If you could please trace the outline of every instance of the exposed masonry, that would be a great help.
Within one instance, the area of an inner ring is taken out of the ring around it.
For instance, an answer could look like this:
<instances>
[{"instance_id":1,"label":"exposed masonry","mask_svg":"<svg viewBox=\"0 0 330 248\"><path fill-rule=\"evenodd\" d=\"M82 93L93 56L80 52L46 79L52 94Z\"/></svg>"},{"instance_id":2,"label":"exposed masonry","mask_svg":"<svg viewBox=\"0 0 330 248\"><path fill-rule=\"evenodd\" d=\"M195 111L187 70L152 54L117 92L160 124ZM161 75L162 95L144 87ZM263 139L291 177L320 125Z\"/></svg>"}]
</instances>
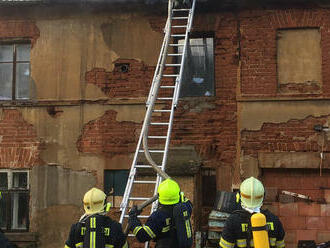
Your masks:
<instances>
[{"instance_id":1,"label":"exposed masonry","mask_svg":"<svg viewBox=\"0 0 330 248\"><path fill-rule=\"evenodd\" d=\"M241 54L242 70L241 74L242 80L241 86L243 95L247 96L251 95L274 96L282 94L298 96L301 94L306 95L306 93L314 94L316 93L325 96L330 96L330 65L328 55L330 39L330 10L326 9L289 9L285 10L255 11L244 11L239 14L241 38ZM321 34L322 64L322 78L323 84L321 93L319 87L312 84L288 85L278 87L277 82L276 58L277 52L275 39L277 30L293 28L314 28L319 26Z\"/></svg>"},{"instance_id":2,"label":"exposed masonry","mask_svg":"<svg viewBox=\"0 0 330 248\"><path fill-rule=\"evenodd\" d=\"M32 47L40 36L40 32L34 21L29 21L13 20L7 21L9 20L0 20L0 38L5 39L18 39L16 38L24 39L28 39L31 41Z\"/></svg>"},{"instance_id":3,"label":"exposed masonry","mask_svg":"<svg viewBox=\"0 0 330 248\"><path fill-rule=\"evenodd\" d=\"M137 138L136 129L141 127L141 124L137 124L133 122L126 121L120 122L116 121L117 112L112 110L107 110L103 116L96 120L90 122L85 125L82 131L82 135L80 137L77 142L77 147L79 151L85 153L89 153L107 156L109 157L120 154L126 154L131 153L135 151L136 142Z\"/></svg>"},{"instance_id":4,"label":"exposed masonry","mask_svg":"<svg viewBox=\"0 0 330 248\"><path fill-rule=\"evenodd\" d=\"M319 84L314 82L307 82L305 83L294 83L280 84L279 87L279 92L285 94L312 94L321 93L321 88Z\"/></svg>"},{"instance_id":5,"label":"exposed masonry","mask_svg":"<svg viewBox=\"0 0 330 248\"><path fill-rule=\"evenodd\" d=\"M32 125L26 122L19 111L15 109L3 109L3 118L0 122L0 168L29 168L35 165L40 164L40 160L39 156L40 154L41 144L37 137L36 132Z\"/></svg>"},{"instance_id":6,"label":"exposed masonry","mask_svg":"<svg viewBox=\"0 0 330 248\"><path fill-rule=\"evenodd\" d=\"M256 157L259 151L266 152L319 152L321 147L318 137L318 133L314 129L314 125L321 124L325 125L330 115L318 117L310 116L302 120L290 120L284 123L264 123L260 131L253 131L243 130L241 133L241 143L242 151L244 151L244 155L251 155ZM325 139L323 151L327 152L330 148L330 143Z\"/></svg>"}]
</instances>

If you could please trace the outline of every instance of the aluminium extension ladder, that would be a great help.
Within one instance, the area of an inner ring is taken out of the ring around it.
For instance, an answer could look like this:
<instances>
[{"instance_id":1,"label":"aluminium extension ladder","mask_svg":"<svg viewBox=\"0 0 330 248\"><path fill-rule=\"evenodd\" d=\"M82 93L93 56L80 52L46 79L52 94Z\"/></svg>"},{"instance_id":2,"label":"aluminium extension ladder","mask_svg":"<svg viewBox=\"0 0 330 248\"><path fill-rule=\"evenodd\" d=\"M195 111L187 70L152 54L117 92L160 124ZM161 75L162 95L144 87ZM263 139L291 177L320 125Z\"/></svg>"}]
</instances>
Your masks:
<instances>
[{"instance_id":1,"label":"aluminium extension ladder","mask_svg":"<svg viewBox=\"0 0 330 248\"><path fill-rule=\"evenodd\" d=\"M119 222L123 224L125 218L128 219L128 212L133 203L138 205L152 197L157 193L158 186L163 179L168 177L165 171L175 106L177 106L183 73L183 69L187 53L189 36L192 24L196 0L192 0L191 8L173 8L173 0L169 0L168 9L168 16L164 32L165 33L163 42L148 98L146 103L147 109L143 125L130 171L128 180L122 202L120 206L121 214ZM150 171L155 179L151 180L141 180L137 179L138 175L142 171ZM153 192L147 192L140 188L149 186L153 186ZM157 206L155 201L151 208L151 213L156 210ZM148 218L149 215L140 215L139 218ZM158 158L156 163L154 158ZM146 247L149 247L147 242ZM180 40L184 42L178 42Z\"/></svg>"}]
</instances>

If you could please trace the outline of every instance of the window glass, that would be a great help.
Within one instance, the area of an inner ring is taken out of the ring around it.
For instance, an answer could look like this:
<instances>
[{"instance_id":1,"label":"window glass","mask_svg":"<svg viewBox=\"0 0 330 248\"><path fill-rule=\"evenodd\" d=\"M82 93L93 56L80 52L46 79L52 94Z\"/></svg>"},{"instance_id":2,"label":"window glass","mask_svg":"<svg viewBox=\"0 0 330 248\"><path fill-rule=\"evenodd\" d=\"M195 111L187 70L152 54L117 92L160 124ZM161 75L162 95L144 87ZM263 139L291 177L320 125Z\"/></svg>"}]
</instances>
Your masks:
<instances>
[{"instance_id":1,"label":"window glass","mask_svg":"<svg viewBox=\"0 0 330 248\"><path fill-rule=\"evenodd\" d=\"M195 39L190 39L188 43L187 54L184 67L181 89L180 97L191 96L214 96L214 57L213 38L197 38ZM179 53L182 53L183 46L179 46ZM184 43L184 40L179 40L178 43Z\"/></svg>"},{"instance_id":2,"label":"window glass","mask_svg":"<svg viewBox=\"0 0 330 248\"><path fill-rule=\"evenodd\" d=\"M27 172L13 172L13 181L12 181L13 183L12 188L27 188Z\"/></svg>"},{"instance_id":3,"label":"window glass","mask_svg":"<svg viewBox=\"0 0 330 248\"><path fill-rule=\"evenodd\" d=\"M0 62L0 100L4 100L11 99L12 97L12 76L13 64L1 64Z\"/></svg>"},{"instance_id":4,"label":"window glass","mask_svg":"<svg viewBox=\"0 0 330 248\"><path fill-rule=\"evenodd\" d=\"M17 63L16 68L16 98L19 99L28 99L29 97L29 90L30 70L30 64L28 63Z\"/></svg>"},{"instance_id":5,"label":"window glass","mask_svg":"<svg viewBox=\"0 0 330 248\"><path fill-rule=\"evenodd\" d=\"M12 62L13 60L13 45L0 45L0 62Z\"/></svg>"},{"instance_id":6,"label":"window glass","mask_svg":"<svg viewBox=\"0 0 330 248\"><path fill-rule=\"evenodd\" d=\"M28 194L24 192L25 193L19 192L15 192L11 194L12 205L12 223L11 228L14 229L26 229L27 225L28 217Z\"/></svg>"},{"instance_id":7,"label":"window glass","mask_svg":"<svg viewBox=\"0 0 330 248\"><path fill-rule=\"evenodd\" d=\"M30 44L20 44L16 45L16 53L18 63L20 61L30 61Z\"/></svg>"},{"instance_id":8,"label":"window glass","mask_svg":"<svg viewBox=\"0 0 330 248\"><path fill-rule=\"evenodd\" d=\"M8 189L8 177L6 172L0 172L0 190Z\"/></svg>"},{"instance_id":9,"label":"window glass","mask_svg":"<svg viewBox=\"0 0 330 248\"><path fill-rule=\"evenodd\" d=\"M128 178L129 172L128 170L105 170L104 175L104 189L106 193L108 193L112 191L113 188L113 194L111 195L118 196L123 196L127 182Z\"/></svg>"},{"instance_id":10,"label":"window glass","mask_svg":"<svg viewBox=\"0 0 330 248\"><path fill-rule=\"evenodd\" d=\"M8 196L8 194L4 192L2 192L2 199L0 201L0 228L2 229L6 229L7 225L7 216L6 212L7 208L6 208Z\"/></svg>"}]
</instances>

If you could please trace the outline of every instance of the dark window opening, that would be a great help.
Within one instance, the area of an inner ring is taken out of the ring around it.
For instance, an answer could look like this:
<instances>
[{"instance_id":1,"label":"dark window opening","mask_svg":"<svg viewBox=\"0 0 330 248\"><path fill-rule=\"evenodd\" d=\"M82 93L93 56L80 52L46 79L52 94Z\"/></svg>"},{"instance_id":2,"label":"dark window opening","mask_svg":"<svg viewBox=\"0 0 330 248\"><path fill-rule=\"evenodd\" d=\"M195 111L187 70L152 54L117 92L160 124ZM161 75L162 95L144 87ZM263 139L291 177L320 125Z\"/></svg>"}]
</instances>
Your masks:
<instances>
[{"instance_id":1,"label":"dark window opening","mask_svg":"<svg viewBox=\"0 0 330 248\"><path fill-rule=\"evenodd\" d=\"M214 205L214 201L216 197L216 171L212 168L203 168L201 172L202 174L202 206L209 207L213 207Z\"/></svg>"},{"instance_id":2,"label":"dark window opening","mask_svg":"<svg viewBox=\"0 0 330 248\"><path fill-rule=\"evenodd\" d=\"M0 202L0 228L5 231L27 231L29 227L29 199L28 176L28 172L26 171L0 170L0 189L2 193L2 198Z\"/></svg>"},{"instance_id":3,"label":"dark window opening","mask_svg":"<svg viewBox=\"0 0 330 248\"><path fill-rule=\"evenodd\" d=\"M215 96L214 83L214 39L211 37L197 37L195 38L190 38L188 42L187 53L184 66L180 93L180 97L208 96ZM178 53L182 53L183 46L179 46ZM184 39L178 40L179 45L184 43Z\"/></svg>"},{"instance_id":4,"label":"dark window opening","mask_svg":"<svg viewBox=\"0 0 330 248\"><path fill-rule=\"evenodd\" d=\"M117 196L123 196L125 191L125 188L127 183L129 172L128 170L105 170L104 173L104 190L106 194L113 193L110 195Z\"/></svg>"},{"instance_id":5,"label":"dark window opening","mask_svg":"<svg viewBox=\"0 0 330 248\"><path fill-rule=\"evenodd\" d=\"M30 98L30 53L31 45L28 43L2 43L0 46L0 100L26 100Z\"/></svg>"}]
</instances>

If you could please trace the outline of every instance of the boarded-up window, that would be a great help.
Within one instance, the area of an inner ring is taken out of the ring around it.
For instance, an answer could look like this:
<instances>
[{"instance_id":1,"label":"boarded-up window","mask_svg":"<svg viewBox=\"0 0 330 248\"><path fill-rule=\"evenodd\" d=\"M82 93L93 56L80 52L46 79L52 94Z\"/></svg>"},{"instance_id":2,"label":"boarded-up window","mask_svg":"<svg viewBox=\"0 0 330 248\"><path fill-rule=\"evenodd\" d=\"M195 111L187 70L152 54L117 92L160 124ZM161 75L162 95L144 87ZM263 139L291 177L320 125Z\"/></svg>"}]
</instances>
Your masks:
<instances>
[{"instance_id":1,"label":"boarded-up window","mask_svg":"<svg viewBox=\"0 0 330 248\"><path fill-rule=\"evenodd\" d=\"M297 29L279 30L277 33L277 64L279 93L288 94L311 94L320 93L322 80L321 73L321 49L320 42L321 38L319 29L315 28L308 28L304 29Z\"/></svg>"}]
</instances>

